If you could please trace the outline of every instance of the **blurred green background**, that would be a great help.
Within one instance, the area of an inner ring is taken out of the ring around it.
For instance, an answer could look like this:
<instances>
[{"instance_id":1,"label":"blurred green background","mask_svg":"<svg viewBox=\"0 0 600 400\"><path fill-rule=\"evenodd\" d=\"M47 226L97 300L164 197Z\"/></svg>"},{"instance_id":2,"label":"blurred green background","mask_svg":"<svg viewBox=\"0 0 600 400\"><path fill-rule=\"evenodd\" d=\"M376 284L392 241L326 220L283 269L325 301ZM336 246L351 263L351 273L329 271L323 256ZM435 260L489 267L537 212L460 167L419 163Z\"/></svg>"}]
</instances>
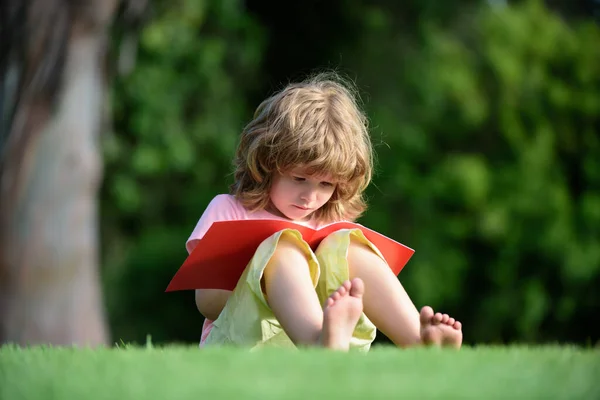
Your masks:
<instances>
[{"instance_id":1,"label":"blurred green background","mask_svg":"<svg viewBox=\"0 0 600 400\"><path fill-rule=\"evenodd\" d=\"M370 208L360 222L417 250L399 277L417 306L428 304L463 321L466 344L543 343L553 342L595 344L600 336L596 320L600 302L600 141L600 31L594 1L384 1L346 0L291 2L220 0L151 1L148 13L135 34L139 39L134 70L112 80L113 129L104 135L105 172L102 190L102 276L113 342L144 342L150 334L154 343L179 342L198 343L203 319L195 308L193 292L164 293L166 286L187 255L184 244L208 202L231 183L231 161L240 132L262 99L289 82L324 69L333 69L355 81L368 114L377 154L377 171L368 193ZM115 53L127 37L118 21L113 32ZM379 335L377 344L387 340Z\"/></svg>"}]
</instances>

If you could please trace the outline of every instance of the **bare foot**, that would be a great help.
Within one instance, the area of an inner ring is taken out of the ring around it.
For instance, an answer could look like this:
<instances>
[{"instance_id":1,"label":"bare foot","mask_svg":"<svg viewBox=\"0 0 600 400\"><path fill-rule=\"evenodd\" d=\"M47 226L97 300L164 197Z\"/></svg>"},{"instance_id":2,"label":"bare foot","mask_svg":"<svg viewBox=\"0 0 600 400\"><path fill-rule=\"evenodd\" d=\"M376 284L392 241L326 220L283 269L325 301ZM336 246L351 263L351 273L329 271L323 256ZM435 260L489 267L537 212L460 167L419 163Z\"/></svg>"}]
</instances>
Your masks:
<instances>
[{"instance_id":1,"label":"bare foot","mask_svg":"<svg viewBox=\"0 0 600 400\"><path fill-rule=\"evenodd\" d=\"M447 314L435 313L431 307L426 306L421 309L420 315L421 331L421 339L424 344L428 345L443 346L447 347L460 348L462 343L462 324Z\"/></svg>"},{"instance_id":2,"label":"bare foot","mask_svg":"<svg viewBox=\"0 0 600 400\"><path fill-rule=\"evenodd\" d=\"M324 307L323 327L321 335L321 344L325 347L338 350L348 350L351 338L357 323L363 311L363 304L364 284L361 279L356 278L351 281L344 282L327 300Z\"/></svg>"}]
</instances>

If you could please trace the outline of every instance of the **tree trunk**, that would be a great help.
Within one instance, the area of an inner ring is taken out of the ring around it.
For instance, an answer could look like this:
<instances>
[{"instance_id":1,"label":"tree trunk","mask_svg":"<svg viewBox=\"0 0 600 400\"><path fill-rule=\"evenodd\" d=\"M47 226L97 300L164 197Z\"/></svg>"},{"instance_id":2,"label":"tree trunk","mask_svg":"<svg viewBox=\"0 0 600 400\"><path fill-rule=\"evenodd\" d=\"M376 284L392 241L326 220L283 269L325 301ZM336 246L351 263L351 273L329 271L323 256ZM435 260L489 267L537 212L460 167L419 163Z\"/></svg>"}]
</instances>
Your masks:
<instances>
[{"instance_id":1,"label":"tree trunk","mask_svg":"<svg viewBox=\"0 0 600 400\"><path fill-rule=\"evenodd\" d=\"M92 0L85 2L62 0L12 0L4 2L3 43L7 38L10 43L2 45L0 108L2 115L0 140L0 343L72 345L104 345L109 341L99 277L97 193L102 176L102 161L99 138L106 87L104 69L109 27L118 0Z\"/></svg>"}]
</instances>

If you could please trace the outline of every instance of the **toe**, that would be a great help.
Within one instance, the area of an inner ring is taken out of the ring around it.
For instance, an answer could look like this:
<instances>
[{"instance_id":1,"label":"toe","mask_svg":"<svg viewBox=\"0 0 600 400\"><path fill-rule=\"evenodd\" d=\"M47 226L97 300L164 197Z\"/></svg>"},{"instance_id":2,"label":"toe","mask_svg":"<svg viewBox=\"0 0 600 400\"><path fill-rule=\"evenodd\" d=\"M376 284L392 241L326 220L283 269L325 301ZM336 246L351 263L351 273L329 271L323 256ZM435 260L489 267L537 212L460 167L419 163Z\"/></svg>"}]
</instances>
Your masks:
<instances>
[{"instance_id":1,"label":"toe","mask_svg":"<svg viewBox=\"0 0 600 400\"><path fill-rule=\"evenodd\" d=\"M448 321L447 322L448 325L453 326L455 322L456 322L454 318L450 317Z\"/></svg>"},{"instance_id":2,"label":"toe","mask_svg":"<svg viewBox=\"0 0 600 400\"><path fill-rule=\"evenodd\" d=\"M350 294L352 297L362 297L364 293L365 289L364 286L364 282L360 279L358 278L354 278L351 283Z\"/></svg>"},{"instance_id":3,"label":"toe","mask_svg":"<svg viewBox=\"0 0 600 400\"><path fill-rule=\"evenodd\" d=\"M444 314L443 313L442 318L441 322L444 324L447 324L450 318L448 314Z\"/></svg>"},{"instance_id":4,"label":"toe","mask_svg":"<svg viewBox=\"0 0 600 400\"><path fill-rule=\"evenodd\" d=\"M420 320L421 324L429 324L434 316L434 312L432 308L428 306L424 306L421 310L420 315Z\"/></svg>"},{"instance_id":5,"label":"toe","mask_svg":"<svg viewBox=\"0 0 600 400\"><path fill-rule=\"evenodd\" d=\"M438 312L438 313L435 314L432 319L431 318L432 323L437 324L441 323L443 316L442 314Z\"/></svg>"},{"instance_id":6,"label":"toe","mask_svg":"<svg viewBox=\"0 0 600 400\"><path fill-rule=\"evenodd\" d=\"M456 321L453 326L454 326L455 329L460 330L462 329L462 325L461 322L457 321Z\"/></svg>"}]
</instances>

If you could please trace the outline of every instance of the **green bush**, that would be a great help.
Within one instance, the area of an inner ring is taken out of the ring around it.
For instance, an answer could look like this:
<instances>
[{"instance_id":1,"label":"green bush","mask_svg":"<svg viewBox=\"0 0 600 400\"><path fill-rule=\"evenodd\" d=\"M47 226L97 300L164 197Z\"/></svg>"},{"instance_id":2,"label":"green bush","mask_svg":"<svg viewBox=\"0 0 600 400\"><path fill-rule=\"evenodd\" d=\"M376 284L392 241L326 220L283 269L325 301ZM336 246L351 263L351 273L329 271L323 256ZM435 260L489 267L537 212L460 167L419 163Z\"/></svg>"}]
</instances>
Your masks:
<instances>
[{"instance_id":1,"label":"green bush","mask_svg":"<svg viewBox=\"0 0 600 400\"><path fill-rule=\"evenodd\" d=\"M584 327L600 299L594 288L600 283L600 141L597 133L600 123L600 30L592 23L570 26L535 1L508 8L483 7L460 18L445 30L424 22L420 44L411 48L395 48L389 32L367 38L365 42L387 43L375 51L386 56L371 58L369 66L382 62L397 66L394 72L383 76L370 69L358 70L362 85L371 88L369 110L377 140L387 144L379 147L379 173L372 191L371 210L363 222L389 234L417 250L415 256L400 277L418 304L432 304L466 322L466 339L475 342L584 340L600 338L597 332ZM369 49L359 47L360 57L370 57Z\"/></svg>"},{"instance_id":2,"label":"green bush","mask_svg":"<svg viewBox=\"0 0 600 400\"><path fill-rule=\"evenodd\" d=\"M113 85L113 117L115 129L105 140L106 177L102 192L104 284L111 327L116 340L144 341L147 334L153 334L153 340L198 340L202 318L195 308L192 294L188 292L164 294L170 279L187 255L184 244L206 205L216 193L226 191L231 163L239 133L250 110L245 101L245 93L253 88L262 58L263 36L260 28L244 11L240 0L220 1L179 1L164 3L154 2L154 16L141 31L136 67L131 74L117 79Z\"/></svg>"},{"instance_id":3,"label":"green bush","mask_svg":"<svg viewBox=\"0 0 600 400\"><path fill-rule=\"evenodd\" d=\"M586 327L600 303L596 289L600 284L600 163L600 29L592 23L566 22L535 0L508 7L490 7L487 2L450 2L436 13L433 6L379 1L335 4L351 20L362 18L344 44L329 45L331 61L343 54L343 68L357 78L369 114L378 157L377 174L369 191L370 209L361 222L414 248L417 252L399 277L418 307L427 303L462 320L467 343L570 341L584 342L599 339L599 329ZM268 89L261 71L266 40L264 31L237 1L170 2L142 29L138 64L132 75L118 79L113 86L115 132L106 137L106 178L102 194L104 278L111 325L115 339L142 341L151 333L154 342L177 340L198 341L202 319L195 309L191 292L164 294L167 283L186 256L184 242L209 200L231 183L230 164L240 130L256 107L247 100ZM417 13L407 24L395 23L409 11Z\"/></svg>"}]
</instances>

